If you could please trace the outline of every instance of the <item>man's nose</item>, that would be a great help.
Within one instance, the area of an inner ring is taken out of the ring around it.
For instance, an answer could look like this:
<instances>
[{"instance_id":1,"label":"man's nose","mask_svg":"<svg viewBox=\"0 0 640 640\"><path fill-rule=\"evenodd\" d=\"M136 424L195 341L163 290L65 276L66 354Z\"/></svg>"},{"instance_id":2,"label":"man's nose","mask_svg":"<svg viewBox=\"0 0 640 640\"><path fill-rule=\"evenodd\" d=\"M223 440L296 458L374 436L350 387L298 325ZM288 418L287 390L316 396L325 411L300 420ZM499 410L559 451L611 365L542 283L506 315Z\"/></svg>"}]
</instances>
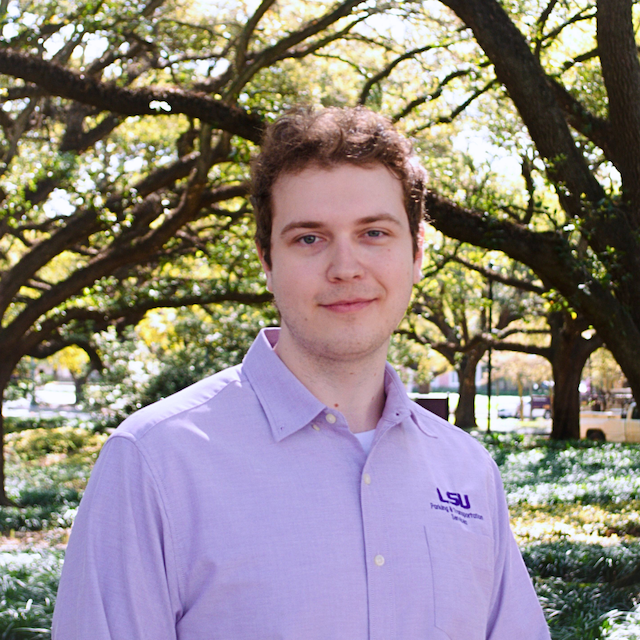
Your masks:
<instances>
[{"instance_id":1,"label":"man's nose","mask_svg":"<svg viewBox=\"0 0 640 640\"><path fill-rule=\"evenodd\" d=\"M362 277L364 274L364 269L358 249L350 239L336 239L333 244L330 262L328 268L327 275L330 280L336 280L343 281Z\"/></svg>"}]
</instances>

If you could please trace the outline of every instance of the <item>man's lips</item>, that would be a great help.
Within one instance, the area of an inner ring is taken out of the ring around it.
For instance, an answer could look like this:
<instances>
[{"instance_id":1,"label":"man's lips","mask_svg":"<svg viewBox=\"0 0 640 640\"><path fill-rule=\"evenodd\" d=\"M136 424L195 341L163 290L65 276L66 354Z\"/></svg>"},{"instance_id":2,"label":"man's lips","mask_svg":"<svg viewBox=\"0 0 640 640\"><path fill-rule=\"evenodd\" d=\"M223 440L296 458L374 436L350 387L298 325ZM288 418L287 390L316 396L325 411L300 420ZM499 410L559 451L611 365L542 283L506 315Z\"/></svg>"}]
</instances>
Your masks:
<instances>
[{"instance_id":1,"label":"man's lips","mask_svg":"<svg viewBox=\"0 0 640 640\"><path fill-rule=\"evenodd\" d=\"M357 298L355 299L349 299L341 300L329 303L322 303L320 306L328 310L339 313L345 313L358 311L365 308L374 302L375 298Z\"/></svg>"}]
</instances>

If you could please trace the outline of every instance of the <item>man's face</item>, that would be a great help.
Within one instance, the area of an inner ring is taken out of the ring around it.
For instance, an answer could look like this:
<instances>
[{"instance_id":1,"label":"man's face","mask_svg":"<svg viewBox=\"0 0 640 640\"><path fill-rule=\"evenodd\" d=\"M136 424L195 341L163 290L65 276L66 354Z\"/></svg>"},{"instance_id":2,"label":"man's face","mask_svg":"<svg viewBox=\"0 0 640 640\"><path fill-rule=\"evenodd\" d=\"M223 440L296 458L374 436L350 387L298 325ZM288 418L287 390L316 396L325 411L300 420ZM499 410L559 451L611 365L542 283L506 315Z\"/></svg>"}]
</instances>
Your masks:
<instances>
[{"instance_id":1,"label":"man's face","mask_svg":"<svg viewBox=\"0 0 640 640\"><path fill-rule=\"evenodd\" d=\"M410 299L412 285L420 280L421 249L414 258L412 240L400 182L382 164L366 168L345 164L329 169L310 167L299 173L282 175L275 184L272 195L271 269L266 265L259 251L267 279L281 316L281 331L277 349L307 357L345 361L356 360L382 350L386 356L390 336L404 315Z\"/></svg>"}]
</instances>

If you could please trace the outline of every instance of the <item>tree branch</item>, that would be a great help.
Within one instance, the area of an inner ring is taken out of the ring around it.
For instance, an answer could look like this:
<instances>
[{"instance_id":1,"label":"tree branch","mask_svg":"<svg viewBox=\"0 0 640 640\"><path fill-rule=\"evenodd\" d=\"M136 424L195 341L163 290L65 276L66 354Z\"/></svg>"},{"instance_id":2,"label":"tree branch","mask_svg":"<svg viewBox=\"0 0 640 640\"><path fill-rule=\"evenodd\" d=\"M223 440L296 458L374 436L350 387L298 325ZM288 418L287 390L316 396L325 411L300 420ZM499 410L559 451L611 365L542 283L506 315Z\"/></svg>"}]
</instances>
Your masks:
<instances>
[{"instance_id":1,"label":"tree branch","mask_svg":"<svg viewBox=\"0 0 640 640\"><path fill-rule=\"evenodd\" d=\"M605 194L603 190L590 171L585 159L576 147L563 114L542 68L522 34L513 23L497 0L441 0L445 5L452 9L465 24L472 29L477 41L493 64L499 81L504 85L522 118L541 155L547 162L547 171L566 210L574 215L586 215L582 202L583 193L591 203L599 203Z\"/></svg>"},{"instance_id":2,"label":"tree branch","mask_svg":"<svg viewBox=\"0 0 640 640\"><path fill-rule=\"evenodd\" d=\"M559 232L537 232L505 220L498 220L493 217L469 211L450 202L432 192L426 194L426 208L434 226L447 236L484 248L501 251L510 257L529 266L543 282L548 283L565 297L572 307L590 318L593 325L606 344L617 345L621 333L625 335L626 344L640 344L640 330L634 321L633 309L619 301L610 287L593 278L579 257L574 257L571 246ZM634 349L616 350L615 356L623 370L633 371L636 363L636 355Z\"/></svg>"},{"instance_id":3,"label":"tree branch","mask_svg":"<svg viewBox=\"0 0 640 640\"><path fill-rule=\"evenodd\" d=\"M615 153L623 178L623 186L630 196L637 202L640 197L640 163L638 163L638 150L640 146L640 111L637 107L640 103L640 66L632 16L632 0L597 0L597 26L598 48L604 81L608 96L609 115L613 130L612 142L615 146Z\"/></svg>"},{"instance_id":4,"label":"tree branch","mask_svg":"<svg viewBox=\"0 0 640 640\"><path fill-rule=\"evenodd\" d=\"M256 143L260 142L263 125L258 118L237 107L195 92L189 92L178 89L155 87L143 87L136 89L129 89L102 82L35 56L7 49L0 49L0 72L35 84L51 94L70 99L108 111L130 116L139 115L157 115L164 112L185 114L210 124L215 128L237 135Z\"/></svg>"},{"instance_id":5,"label":"tree branch","mask_svg":"<svg viewBox=\"0 0 640 640\"><path fill-rule=\"evenodd\" d=\"M238 75L229 88L227 93L232 97L237 95L243 86L261 69L271 64L287 51L306 39L324 30L342 18L350 14L355 7L362 3L366 0L348 0L340 4L320 18L310 22L300 30L294 32L283 38L272 46L252 56L248 65Z\"/></svg>"},{"instance_id":6,"label":"tree branch","mask_svg":"<svg viewBox=\"0 0 640 640\"><path fill-rule=\"evenodd\" d=\"M557 100L571 126L602 150L606 158L618 167L614 145L614 132L611 123L590 113L560 82L554 79L549 79Z\"/></svg>"},{"instance_id":7,"label":"tree branch","mask_svg":"<svg viewBox=\"0 0 640 640\"><path fill-rule=\"evenodd\" d=\"M389 76L392 72L401 62L414 57L419 54L430 50L434 48L434 44L416 48L408 51L399 56L392 61L384 68L368 80L364 85L358 99L358 104L365 105L369 94L373 86Z\"/></svg>"}]
</instances>

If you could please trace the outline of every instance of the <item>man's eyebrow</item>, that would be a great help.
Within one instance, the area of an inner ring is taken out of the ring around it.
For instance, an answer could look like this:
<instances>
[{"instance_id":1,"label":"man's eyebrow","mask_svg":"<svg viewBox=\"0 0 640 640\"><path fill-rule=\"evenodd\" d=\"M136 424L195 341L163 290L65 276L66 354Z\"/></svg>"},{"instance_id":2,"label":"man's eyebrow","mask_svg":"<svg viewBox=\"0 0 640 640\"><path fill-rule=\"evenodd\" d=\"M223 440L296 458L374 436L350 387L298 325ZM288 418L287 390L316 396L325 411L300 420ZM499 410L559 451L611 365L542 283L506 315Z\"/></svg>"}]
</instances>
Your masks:
<instances>
[{"instance_id":1,"label":"man's eyebrow","mask_svg":"<svg viewBox=\"0 0 640 640\"><path fill-rule=\"evenodd\" d=\"M381 222L390 222L401 227L402 225L399 219L395 216L391 214L382 213L361 218L355 221L355 225L363 225ZM292 230L299 229L318 229L323 228L326 224L316 221L294 221L284 226L280 233L281 236L283 236Z\"/></svg>"},{"instance_id":2,"label":"man's eyebrow","mask_svg":"<svg viewBox=\"0 0 640 640\"><path fill-rule=\"evenodd\" d=\"M280 233L281 237L287 233L292 230L297 229L318 229L324 226L322 223L315 221L294 221L284 226Z\"/></svg>"},{"instance_id":3,"label":"man's eyebrow","mask_svg":"<svg viewBox=\"0 0 640 640\"><path fill-rule=\"evenodd\" d=\"M378 214L362 218L356 221L357 224L369 224L379 222L390 222L395 224L399 226L403 226L401 222L395 215L384 213L380 213L382 214Z\"/></svg>"}]
</instances>

